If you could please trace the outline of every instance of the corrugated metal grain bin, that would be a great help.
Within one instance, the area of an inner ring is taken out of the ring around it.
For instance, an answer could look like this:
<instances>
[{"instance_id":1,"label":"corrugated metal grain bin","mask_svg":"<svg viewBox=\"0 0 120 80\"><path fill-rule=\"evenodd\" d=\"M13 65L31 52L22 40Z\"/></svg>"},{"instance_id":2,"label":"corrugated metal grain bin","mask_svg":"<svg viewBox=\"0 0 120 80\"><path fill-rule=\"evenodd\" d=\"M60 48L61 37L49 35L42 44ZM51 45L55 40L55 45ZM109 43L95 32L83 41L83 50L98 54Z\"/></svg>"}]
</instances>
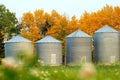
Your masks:
<instances>
[{"instance_id":1,"label":"corrugated metal grain bin","mask_svg":"<svg viewBox=\"0 0 120 80\"><path fill-rule=\"evenodd\" d=\"M79 64L86 63L91 63L92 61L92 38L87 34L80 30L78 30L76 31L71 34L67 36L66 45L66 64L77 64L75 65Z\"/></svg>"},{"instance_id":2,"label":"corrugated metal grain bin","mask_svg":"<svg viewBox=\"0 0 120 80\"><path fill-rule=\"evenodd\" d=\"M119 62L120 47L119 36L119 32L115 30L108 26L104 26L104 27L98 30L94 33L94 44L95 50L94 48L95 51L94 52L95 54L94 59L96 63L114 63Z\"/></svg>"},{"instance_id":3,"label":"corrugated metal grain bin","mask_svg":"<svg viewBox=\"0 0 120 80\"><path fill-rule=\"evenodd\" d=\"M36 42L36 50L38 58L44 63L42 64L55 65L61 65L62 63L62 43L54 38L50 36L46 36L46 37Z\"/></svg>"},{"instance_id":4,"label":"corrugated metal grain bin","mask_svg":"<svg viewBox=\"0 0 120 80\"><path fill-rule=\"evenodd\" d=\"M21 53L19 52L28 53L33 53L33 51L32 42L26 39L19 35L15 37L14 37L11 39L5 42L5 58L8 57L15 57L19 54Z\"/></svg>"}]
</instances>

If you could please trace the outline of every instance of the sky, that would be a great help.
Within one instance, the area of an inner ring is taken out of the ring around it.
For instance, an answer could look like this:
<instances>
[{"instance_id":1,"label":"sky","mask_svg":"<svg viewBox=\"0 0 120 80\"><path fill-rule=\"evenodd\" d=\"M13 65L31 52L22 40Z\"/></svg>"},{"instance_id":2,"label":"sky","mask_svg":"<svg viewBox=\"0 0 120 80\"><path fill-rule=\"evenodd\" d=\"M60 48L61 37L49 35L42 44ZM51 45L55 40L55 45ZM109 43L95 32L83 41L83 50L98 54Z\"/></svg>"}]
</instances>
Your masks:
<instances>
[{"instance_id":1,"label":"sky","mask_svg":"<svg viewBox=\"0 0 120 80\"><path fill-rule=\"evenodd\" d=\"M50 13L53 9L57 11L58 13L63 14L65 13L69 18L73 16L74 14L78 19L85 11L90 12L94 12L101 9L102 8L107 4L113 6L120 6L120 0L0 0L0 4L4 4L6 7L7 8L12 12L16 13L16 16L19 20L22 17L23 13L31 11L29 12L33 12L38 9L42 9L46 12Z\"/></svg>"}]
</instances>

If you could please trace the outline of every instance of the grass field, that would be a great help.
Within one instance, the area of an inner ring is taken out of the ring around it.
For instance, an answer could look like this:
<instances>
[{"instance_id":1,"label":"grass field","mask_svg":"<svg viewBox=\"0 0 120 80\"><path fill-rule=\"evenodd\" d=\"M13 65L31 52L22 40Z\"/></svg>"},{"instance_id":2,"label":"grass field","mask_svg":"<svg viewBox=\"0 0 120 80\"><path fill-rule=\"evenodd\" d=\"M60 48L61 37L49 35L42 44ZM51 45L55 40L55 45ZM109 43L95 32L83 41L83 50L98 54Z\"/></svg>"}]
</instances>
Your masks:
<instances>
[{"instance_id":1,"label":"grass field","mask_svg":"<svg viewBox=\"0 0 120 80\"><path fill-rule=\"evenodd\" d=\"M12 67L9 65L6 66L2 65L0 67L0 80L120 80L120 66L118 65L107 66L101 65L103 66L98 65L94 66L92 64L92 67L88 65L89 66L42 66L37 64L34 66L24 66L20 65L16 67Z\"/></svg>"}]
</instances>

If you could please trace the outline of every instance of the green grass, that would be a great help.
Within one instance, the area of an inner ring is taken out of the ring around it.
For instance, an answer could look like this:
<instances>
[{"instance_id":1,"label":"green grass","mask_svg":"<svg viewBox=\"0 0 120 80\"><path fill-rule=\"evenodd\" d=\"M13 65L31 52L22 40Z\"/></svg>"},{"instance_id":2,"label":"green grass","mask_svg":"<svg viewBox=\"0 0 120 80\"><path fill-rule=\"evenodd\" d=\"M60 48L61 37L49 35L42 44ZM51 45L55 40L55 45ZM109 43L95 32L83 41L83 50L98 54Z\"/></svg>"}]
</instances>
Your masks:
<instances>
[{"instance_id":1,"label":"green grass","mask_svg":"<svg viewBox=\"0 0 120 80\"><path fill-rule=\"evenodd\" d=\"M81 72L81 67L79 66L55 66L57 67L53 66L42 66L36 65L32 67L27 66L21 67L20 66L16 68L8 67L8 68L1 65L0 68L0 80L1 80L84 80L80 78L81 77L80 70ZM106 66L102 65L104 66L95 66L96 72L93 77L88 77L87 79L83 79L86 80L120 80L120 66L118 65L110 66ZM88 75L87 73L86 75Z\"/></svg>"}]
</instances>

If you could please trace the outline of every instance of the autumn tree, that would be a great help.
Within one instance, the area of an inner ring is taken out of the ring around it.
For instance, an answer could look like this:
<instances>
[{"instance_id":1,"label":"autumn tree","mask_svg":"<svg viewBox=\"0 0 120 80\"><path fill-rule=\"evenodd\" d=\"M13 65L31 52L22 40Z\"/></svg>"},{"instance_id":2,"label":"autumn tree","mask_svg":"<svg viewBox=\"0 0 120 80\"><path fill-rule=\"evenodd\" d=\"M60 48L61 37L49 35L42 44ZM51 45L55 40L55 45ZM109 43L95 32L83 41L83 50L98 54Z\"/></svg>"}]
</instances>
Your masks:
<instances>
[{"instance_id":1,"label":"autumn tree","mask_svg":"<svg viewBox=\"0 0 120 80\"><path fill-rule=\"evenodd\" d=\"M18 26L21 27L21 32L20 33L25 37L29 39L34 42L40 38L41 37L39 33L40 33L39 29L36 24L34 18L33 14L29 12L28 12L24 14L22 18L22 22L21 25Z\"/></svg>"},{"instance_id":2,"label":"autumn tree","mask_svg":"<svg viewBox=\"0 0 120 80\"><path fill-rule=\"evenodd\" d=\"M53 21L50 14L49 14L45 12L43 11L45 10L37 10L33 13L29 12L23 14L22 18L22 22L20 23L21 25L21 34L25 37L33 41L34 42L42 37L44 37L45 36L47 31L48 31L48 27L49 28L53 25Z\"/></svg>"},{"instance_id":3,"label":"autumn tree","mask_svg":"<svg viewBox=\"0 0 120 80\"><path fill-rule=\"evenodd\" d=\"M63 41L65 39L66 33L66 27L68 23L68 20L66 16L64 15L59 16L61 15L59 15L55 16L57 15L53 16L54 20L53 18L54 22L54 23L52 27L48 29L48 30L47 34L50 35L51 35L56 38Z\"/></svg>"},{"instance_id":4,"label":"autumn tree","mask_svg":"<svg viewBox=\"0 0 120 80\"><path fill-rule=\"evenodd\" d=\"M66 27L66 31L67 35L73 32L78 29L79 29L79 20L75 17L77 16L72 16L71 20L69 22L68 20L68 25Z\"/></svg>"},{"instance_id":5,"label":"autumn tree","mask_svg":"<svg viewBox=\"0 0 120 80\"><path fill-rule=\"evenodd\" d=\"M40 34L43 36L45 36L47 31L48 31L48 27L49 28L53 25L53 21L51 15L47 13L42 10L36 10L34 13L35 18L35 22L37 25L37 26L40 30Z\"/></svg>"},{"instance_id":6,"label":"autumn tree","mask_svg":"<svg viewBox=\"0 0 120 80\"><path fill-rule=\"evenodd\" d=\"M100 28L105 25L108 25L118 30L120 30L120 14L119 16L120 12L120 8L117 6L118 7L114 7L107 5L105 7L100 10L96 12L90 13L85 12L82 17L81 17L79 21L80 27L80 29L92 36L93 36L93 33Z\"/></svg>"}]
</instances>

